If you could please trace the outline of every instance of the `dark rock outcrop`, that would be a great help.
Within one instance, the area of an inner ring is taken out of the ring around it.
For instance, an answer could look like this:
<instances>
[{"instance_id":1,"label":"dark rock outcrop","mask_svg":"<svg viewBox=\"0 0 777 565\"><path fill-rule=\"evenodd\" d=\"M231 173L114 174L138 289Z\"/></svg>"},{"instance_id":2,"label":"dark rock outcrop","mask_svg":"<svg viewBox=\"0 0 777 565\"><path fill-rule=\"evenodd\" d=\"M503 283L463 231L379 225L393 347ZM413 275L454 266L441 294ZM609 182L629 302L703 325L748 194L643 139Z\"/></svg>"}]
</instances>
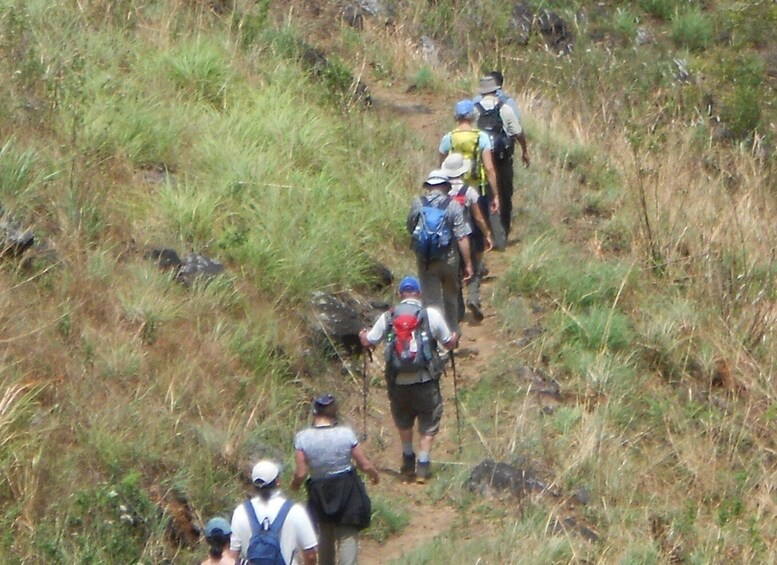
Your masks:
<instances>
[{"instance_id":1,"label":"dark rock outcrop","mask_svg":"<svg viewBox=\"0 0 777 565\"><path fill-rule=\"evenodd\" d=\"M0 205L0 257L11 256L19 256L32 247L35 243L35 237L31 229L26 228L17 223Z\"/></svg>"},{"instance_id":2,"label":"dark rock outcrop","mask_svg":"<svg viewBox=\"0 0 777 565\"><path fill-rule=\"evenodd\" d=\"M331 357L337 356L341 348L348 354L355 354L361 352L362 348L358 335L361 329L371 324L369 313L373 311L370 305L351 294L345 292L336 294L321 292L315 292L310 302L311 310L308 318L309 332L313 337L314 344L320 348Z\"/></svg>"},{"instance_id":3,"label":"dark rock outcrop","mask_svg":"<svg viewBox=\"0 0 777 565\"><path fill-rule=\"evenodd\" d=\"M195 253L189 254L182 260L174 249L167 248L153 248L145 254L146 258L153 260L161 269L174 271L174 279L187 287L191 287L197 280L207 281L224 272L224 265L214 259Z\"/></svg>"},{"instance_id":4,"label":"dark rock outcrop","mask_svg":"<svg viewBox=\"0 0 777 565\"><path fill-rule=\"evenodd\" d=\"M518 497L522 497L531 491L549 493L554 496L558 496L557 492L544 482L535 476L531 470L524 468L520 468L504 462L496 462L491 459L486 459L474 468L466 482L466 486L469 490L479 493L483 496L503 492L508 492Z\"/></svg>"}]
</instances>

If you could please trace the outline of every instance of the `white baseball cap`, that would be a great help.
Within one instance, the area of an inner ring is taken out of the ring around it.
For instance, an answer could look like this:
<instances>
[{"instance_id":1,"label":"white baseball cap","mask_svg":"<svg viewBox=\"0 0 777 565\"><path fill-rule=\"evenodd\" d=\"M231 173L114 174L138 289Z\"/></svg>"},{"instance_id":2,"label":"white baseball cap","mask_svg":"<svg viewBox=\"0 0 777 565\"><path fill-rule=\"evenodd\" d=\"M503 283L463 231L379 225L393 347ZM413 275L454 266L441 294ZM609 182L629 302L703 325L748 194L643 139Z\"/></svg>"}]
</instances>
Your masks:
<instances>
[{"instance_id":1,"label":"white baseball cap","mask_svg":"<svg viewBox=\"0 0 777 565\"><path fill-rule=\"evenodd\" d=\"M274 462L267 460L262 460L253 467L252 474L252 480L255 486L262 488L271 484L276 480L279 474L279 467Z\"/></svg>"}]
</instances>

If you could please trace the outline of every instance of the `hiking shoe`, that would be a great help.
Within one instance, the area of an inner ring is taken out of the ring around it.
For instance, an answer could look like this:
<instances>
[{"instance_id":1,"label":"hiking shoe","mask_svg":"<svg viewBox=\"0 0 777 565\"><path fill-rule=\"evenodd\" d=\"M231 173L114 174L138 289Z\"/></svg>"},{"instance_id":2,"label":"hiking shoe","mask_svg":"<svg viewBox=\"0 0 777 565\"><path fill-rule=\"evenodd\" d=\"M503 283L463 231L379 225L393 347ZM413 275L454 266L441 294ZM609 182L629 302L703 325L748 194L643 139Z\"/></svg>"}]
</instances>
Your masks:
<instances>
[{"instance_id":1,"label":"hiking shoe","mask_svg":"<svg viewBox=\"0 0 777 565\"><path fill-rule=\"evenodd\" d=\"M416 458L415 454L407 455L403 454L402 465L400 469L400 474L405 477L411 477L415 474L416 470Z\"/></svg>"},{"instance_id":2,"label":"hiking shoe","mask_svg":"<svg viewBox=\"0 0 777 565\"><path fill-rule=\"evenodd\" d=\"M419 462L416 467L416 482L420 484L425 484L431 477L430 462Z\"/></svg>"},{"instance_id":3,"label":"hiking shoe","mask_svg":"<svg viewBox=\"0 0 777 565\"><path fill-rule=\"evenodd\" d=\"M485 317L483 313L480 305L474 302L468 301L467 306L471 313L472 313L473 317L477 322L481 322Z\"/></svg>"}]
</instances>

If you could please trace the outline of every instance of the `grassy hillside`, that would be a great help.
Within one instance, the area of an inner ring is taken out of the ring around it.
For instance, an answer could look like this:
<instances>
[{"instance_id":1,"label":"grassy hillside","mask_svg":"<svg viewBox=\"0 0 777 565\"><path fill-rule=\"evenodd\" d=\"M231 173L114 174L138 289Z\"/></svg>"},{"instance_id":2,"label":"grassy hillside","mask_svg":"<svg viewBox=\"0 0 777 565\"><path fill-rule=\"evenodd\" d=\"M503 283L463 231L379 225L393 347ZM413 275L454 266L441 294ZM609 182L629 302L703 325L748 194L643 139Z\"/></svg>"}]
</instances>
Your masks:
<instances>
[{"instance_id":1,"label":"grassy hillside","mask_svg":"<svg viewBox=\"0 0 777 565\"><path fill-rule=\"evenodd\" d=\"M469 521L491 525L487 538L452 533L416 551L410 562L483 562L548 563L769 562L777 559L775 502L775 256L774 74L773 3L660 1L542 3L567 20L577 39L569 55L559 56L534 32L523 46L512 41L507 2L385 2L386 13L365 18L362 31L341 24L337 2L90 1L76 2L0 1L0 134L0 205L49 248L0 261L0 488L3 562L185 562L201 552L169 524L185 498L197 521L229 510L244 492L237 475L244 462L265 453L289 461L291 432L305 420L305 402L320 386L345 387L336 369L308 354L303 334L304 302L312 290L354 288L366 282L371 255L402 271L410 265L403 229L403 208L435 154L406 127L360 105L352 75L380 88L420 92L445 107L471 91L479 72L500 65L521 107L534 159L531 169L518 172L520 241L509 273L496 284L504 348L478 386L461 395L469 415L464 459L532 460L563 492L590 492L579 518L598 532L599 542L546 533L553 500L481 501L460 487L466 471L442 475L436 496L459 506ZM199 252L224 262L227 273L209 283L182 287L144 255L154 246ZM542 369L562 384L565 402L541 417L527 408L528 388L514 372L519 365ZM379 500L378 527L390 532L396 510ZM438 42L439 56L425 58L417 46L422 33ZM693 79L679 82L674 59L685 59ZM310 64L311 46L327 52L328 64ZM634 42L642 26L656 39L642 47ZM519 339L535 324L543 329L532 339Z\"/></svg>"}]
</instances>

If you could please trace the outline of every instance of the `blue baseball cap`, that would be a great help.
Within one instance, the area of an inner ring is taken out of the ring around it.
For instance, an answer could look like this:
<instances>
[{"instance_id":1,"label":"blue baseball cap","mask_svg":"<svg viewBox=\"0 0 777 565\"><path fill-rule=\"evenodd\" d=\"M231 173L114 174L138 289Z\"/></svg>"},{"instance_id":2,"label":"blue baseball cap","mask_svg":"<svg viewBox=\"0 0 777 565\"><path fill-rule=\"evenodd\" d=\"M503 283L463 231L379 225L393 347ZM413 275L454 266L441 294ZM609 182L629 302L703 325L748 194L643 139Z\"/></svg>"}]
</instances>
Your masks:
<instances>
[{"instance_id":1,"label":"blue baseball cap","mask_svg":"<svg viewBox=\"0 0 777 565\"><path fill-rule=\"evenodd\" d=\"M230 535L232 534L230 523L225 519L221 517L215 517L208 521L204 528L204 537L209 538L218 535Z\"/></svg>"},{"instance_id":2,"label":"blue baseball cap","mask_svg":"<svg viewBox=\"0 0 777 565\"><path fill-rule=\"evenodd\" d=\"M465 99L456 103L454 111L455 118L470 118L475 108L474 103L470 99Z\"/></svg>"},{"instance_id":3,"label":"blue baseball cap","mask_svg":"<svg viewBox=\"0 0 777 565\"><path fill-rule=\"evenodd\" d=\"M399 285L399 293L420 293L421 289L419 280L413 276L405 276L401 281Z\"/></svg>"}]
</instances>

